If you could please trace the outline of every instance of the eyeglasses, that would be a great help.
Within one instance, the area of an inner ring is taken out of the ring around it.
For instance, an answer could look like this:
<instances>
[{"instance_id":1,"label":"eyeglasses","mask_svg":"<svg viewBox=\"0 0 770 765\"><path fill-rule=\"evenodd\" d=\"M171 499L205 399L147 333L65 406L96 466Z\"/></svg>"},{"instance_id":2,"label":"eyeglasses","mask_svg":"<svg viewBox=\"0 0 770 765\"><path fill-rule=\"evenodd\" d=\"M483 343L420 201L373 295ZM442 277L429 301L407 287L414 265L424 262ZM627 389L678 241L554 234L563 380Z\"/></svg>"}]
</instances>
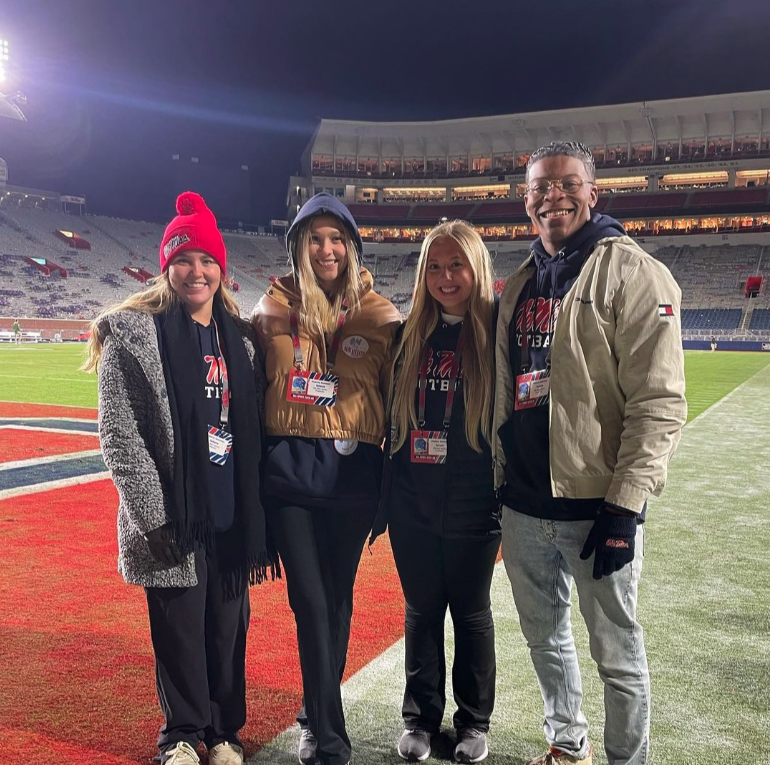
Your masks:
<instances>
[{"instance_id":1,"label":"eyeglasses","mask_svg":"<svg viewBox=\"0 0 770 765\"><path fill-rule=\"evenodd\" d=\"M592 181L585 180L576 176L570 176L560 179L540 179L533 181L527 185L527 189L530 194L541 196L545 196L554 186L568 194L575 194L584 184L594 185Z\"/></svg>"}]
</instances>

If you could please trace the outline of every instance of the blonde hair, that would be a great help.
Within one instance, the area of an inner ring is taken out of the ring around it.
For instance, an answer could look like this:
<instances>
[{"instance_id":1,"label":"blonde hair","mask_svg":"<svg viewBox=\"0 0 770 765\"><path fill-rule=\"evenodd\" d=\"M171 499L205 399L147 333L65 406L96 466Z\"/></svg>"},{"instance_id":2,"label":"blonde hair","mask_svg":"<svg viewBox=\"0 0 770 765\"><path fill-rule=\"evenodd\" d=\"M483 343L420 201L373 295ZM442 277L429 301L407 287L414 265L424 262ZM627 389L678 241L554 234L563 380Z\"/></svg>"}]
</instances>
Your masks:
<instances>
[{"instance_id":1,"label":"blonde hair","mask_svg":"<svg viewBox=\"0 0 770 765\"><path fill-rule=\"evenodd\" d=\"M359 309L363 284L360 272L360 253L346 226L337 216L330 214L337 221L346 248L347 264L342 281L330 296L321 288L309 258L312 232L312 223L316 216L302 223L290 240L290 251L293 274L300 290L302 303L299 318L301 324L312 334L322 338L325 333L334 333L343 300L347 299L350 314Z\"/></svg>"},{"instance_id":2,"label":"blonde hair","mask_svg":"<svg viewBox=\"0 0 770 765\"><path fill-rule=\"evenodd\" d=\"M396 353L396 359L400 359L400 369L390 403L391 419L395 432L392 449L395 453L405 443L408 430L418 427L415 405L415 388L421 357L429 338L439 321L441 306L428 292L426 280L429 251L433 243L439 238L450 237L457 243L468 261L474 277L466 318L465 341L463 352L463 391L465 407L465 433L467 441L475 451L481 452L479 432L489 444L491 440L491 427L493 368L492 320L494 307L493 277L489 253L480 236L470 224L458 219L438 225L429 232L422 244L417 266L412 307L406 320L402 337Z\"/></svg>"},{"instance_id":3,"label":"blonde hair","mask_svg":"<svg viewBox=\"0 0 770 765\"><path fill-rule=\"evenodd\" d=\"M109 307L97 316L89 325L90 335L87 348L87 358L81 369L85 371L95 371L102 354L106 331L101 325L104 318L119 311L130 310L154 315L165 311L173 305L181 301L171 286L167 270L150 282L147 289L133 294L120 303ZM228 313L240 318L240 309L224 283L224 276L213 299L220 299Z\"/></svg>"}]
</instances>

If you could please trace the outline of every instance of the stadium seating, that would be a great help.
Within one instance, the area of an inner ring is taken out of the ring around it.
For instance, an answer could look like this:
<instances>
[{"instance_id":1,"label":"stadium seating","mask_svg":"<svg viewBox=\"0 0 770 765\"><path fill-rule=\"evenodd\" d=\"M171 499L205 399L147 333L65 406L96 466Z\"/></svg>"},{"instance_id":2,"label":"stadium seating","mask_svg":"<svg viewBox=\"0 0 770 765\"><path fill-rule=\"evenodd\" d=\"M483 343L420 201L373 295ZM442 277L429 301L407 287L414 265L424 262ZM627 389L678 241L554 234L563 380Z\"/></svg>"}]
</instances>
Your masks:
<instances>
[{"instance_id":1,"label":"stadium seating","mask_svg":"<svg viewBox=\"0 0 770 765\"><path fill-rule=\"evenodd\" d=\"M692 194L689 204L690 207L707 207L711 208L734 207L732 206L751 208L765 205L768 195L768 191L765 187L761 189L724 190L697 192Z\"/></svg>"},{"instance_id":2,"label":"stadium seating","mask_svg":"<svg viewBox=\"0 0 770 765\"><path fill-rule=\"evenodd\" d=\"M158 271L158 245L165 227L158 224L88 215L80 217L60 213L3 206L0 210L0 272L5 290L0 290L0 307L5 315L90 318L106 306L118 302L142 286L122 270L126 265L141 267L154 274ZM653 255L667 265L682 288L686 332L697 335L744 332L769 335L770 292L764 290L750 302L744 297L746 277L757 274L770 279L770 262L762 245L731 245L722 243L708 246L674 245L656 249ZM224 231L230 275L239 285L235 298L247 316L273 279L289 271L283 238ZM409 252L375 254L366 249L363 262L374 273L376 288L405 312L410 305L419 246L419 237ZM474 218L523 213L523 202L515 200L471 204L399 206L413 211L448 212L454 216L470 209ZM492 237L488 243L497 282L504 280L529 256L526 242L513 251L500 251ZM68 270L68 278L47 277L24 261L28 255L49 258ZM52 233L58 228L73 231L92 243L92 251L72 250ZM649 196L658 208L664 202L681 204L687 194L662 193ZM625 195L599 198L617 203Z\"/></svg>"},{"instance_id":3,"label":"stadium seating","mask_svg":"<svg viewBox=\"0 0 770 765\"><path fill-rule=\"evenodd\" d=\"M741 309L713 308L709 309L682 309L682 330L729 330L738 328L741 317Z\"/></svg>"},{"instance_id":4,"label":"stadium seating","mask_svg":"<svg viewBox=\"0 0 770 765\"><path fill-rule=\"evenodd\" d=\"M489 219L502 222L506 222L513 218L519 218L526 217L525 205L523 201L512 201L501 202L486 202L478 205L477 209L472 214L471 220L477 221Z\"/></svg>"},{"instance_id":5,"label":"stadium seating","mask_svg":"<svg viewBox=\"0 0 770 765\"><path fill-rule=\"evenodd\" d=\"M770 332L770 309L766 308L753 309L749 329L752 331L765 331Z\"/></svg>"},{"instance_id":6,"label":"stadium seating","mask_svg":"<svg viewBox=\"0 0 770 765\"><path fill-rule=\"evenodd\" d=\"M476 204L425 204L415 206L412 211L411 220L417 222L425 221L433 225L438 223L442 218L466 220Z\"/></svg>"},{"instance_id":7,"label":"stadium seating","mask_svg":"<svg viewBox=\"0 0 770 765\"><path fill-rule=\"evenodd\" d=\"M357 222L397 220L403 220L408 217L410 206L398 204L384 204L380 205L372 204L352 204L348 207Z\"/></svg>"}]
</instances>

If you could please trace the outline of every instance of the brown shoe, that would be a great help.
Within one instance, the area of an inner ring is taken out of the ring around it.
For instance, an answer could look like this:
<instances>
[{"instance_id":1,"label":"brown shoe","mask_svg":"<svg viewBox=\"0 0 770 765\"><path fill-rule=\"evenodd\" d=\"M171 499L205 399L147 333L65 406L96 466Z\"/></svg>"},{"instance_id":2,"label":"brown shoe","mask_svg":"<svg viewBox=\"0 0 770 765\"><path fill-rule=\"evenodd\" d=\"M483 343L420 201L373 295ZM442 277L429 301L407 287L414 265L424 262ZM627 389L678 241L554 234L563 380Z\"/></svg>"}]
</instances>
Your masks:
<instances>
[{"instance_id":1,"label":"brown shoe","mask_svg":"<svg viewBox=\"0 0 770 765\"><path fill-rule=\"evenodd\" d=\"M586 757L579 759L554 747L549 747L547 752L532 759L527 761L526 765L592 765L593 748L591 746Z\"/></svg>"}]
</instances>

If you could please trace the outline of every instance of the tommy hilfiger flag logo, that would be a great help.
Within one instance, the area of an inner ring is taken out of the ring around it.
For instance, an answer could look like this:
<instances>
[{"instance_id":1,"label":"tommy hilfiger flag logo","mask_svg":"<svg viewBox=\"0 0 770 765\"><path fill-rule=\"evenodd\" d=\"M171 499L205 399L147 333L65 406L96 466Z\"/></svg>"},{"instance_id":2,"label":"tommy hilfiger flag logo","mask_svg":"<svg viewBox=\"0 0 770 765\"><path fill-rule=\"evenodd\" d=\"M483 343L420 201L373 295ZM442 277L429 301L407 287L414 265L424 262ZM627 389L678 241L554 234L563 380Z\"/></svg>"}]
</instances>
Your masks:
<instances>
[{"instance_id":1,"label":"tommy hilfiger flag logo","mask_svg":"<svg viewBox=\"0 0 770 765\"><path fill-rule=\"evenodd\" d=\"M660 317L674 317L674 310L672 304L659 304L658 308L658 312Z\"/></svg>"}]
</instances>

